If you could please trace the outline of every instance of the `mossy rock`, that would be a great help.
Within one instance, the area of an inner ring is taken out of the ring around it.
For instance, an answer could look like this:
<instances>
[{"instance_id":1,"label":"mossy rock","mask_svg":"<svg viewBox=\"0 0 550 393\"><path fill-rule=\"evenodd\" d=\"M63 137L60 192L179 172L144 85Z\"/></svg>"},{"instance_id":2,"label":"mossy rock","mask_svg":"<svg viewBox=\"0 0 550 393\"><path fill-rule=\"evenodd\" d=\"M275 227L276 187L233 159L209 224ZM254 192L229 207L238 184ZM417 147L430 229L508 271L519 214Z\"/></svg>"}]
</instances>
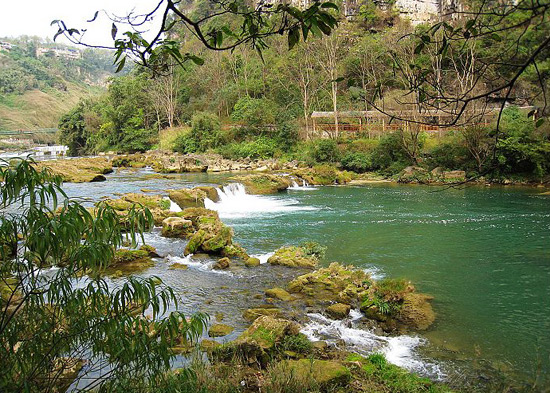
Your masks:
<instances>
[{"instance_id":1,"label":"mossy rock","mask_svg":"<svg viewBox=\"0 0 550 393\"><path fill-rule=\"evenodd\" d=\"M346 387L351 379L351 371L340 362L329 360L307 359L300 359L298 360L284 360L276 365L276 370L279 375L290 375L298 381L302 381L305 386L310 386L312 381L323 391L331 391L339 387Z\"/></svg>"},{"instance_id":2,"label":"mossy rock","mask_svg":"<svg viewBox=\"0 0 550 393\"><path fill-rule=\"evenodd\" d=\"M350 305L341 303L335 303L337 304L330 305L326 310L327 313L331 318L340 320L346 318L349 314L351 309Z\"/></svg>"},{"instance_id":3,"label":"mossy rock","mask_svg":"<svg viewBox=\"0 0 550 393\"><path fill-rule=\"evenodd\" d=\"M214 202L218 202L219 200L219 196L218 192L216 188L211 186L198 186L194 188L200 190L205 193L207 198Z\"/></svg>"},{"instance_id":4,"label":"mossy rock","mask_svg":"<svg viewBox=\"0 0 550 393\"><path fill-rule=\"evenodd\" d=\"M229 259L230 258L225 257L220 259L213 265L213 269L220 270L224 270L229 268L231 263Z\"/></svg>"},{"instance_id":5,"label":"mossy rock","mask_svg":"<svg viewBox=\"0 0 550 393\"><path fill-rule=\"evenodd\" d=\"M153 266L154 266L154 263L150 256L148 251L144 250L136 250L120 249L115 251L115 257L106 271L107 274L120 274L119 272L126 274L141 271Z\"/></svg>"},{"instance_id":6,"label":"mossy rock","mask_svg":"<svg viewBox=\"0 0 550 393\"><path fill-rule=\"evenodd\" d=\"M87 182L106 181L105 175L113 171L110 161L102 157L95 157L93 158L64 159L44 161L36 164L37 169L48 168L55 174L60 176L64 182L80 183Z\"/></svg>"},{"instance_id":7,"label":"mossy rock","mask_svg":"<svg viewBox=\"0 0 550 393\"><path fill-rule=\"evenodd\" d=\"M251 322L258 318L264 316L279 317L283 314L280 309L270 306L272 307L264 307L250 308L244 311L243 316L244 319Z\"/></svg>"},{"instance_id":8,"label":"mossy rock","mask_svg":"<svg viewBox=\"0 0 550 393\"><path fill-rule=\"evenodd\" d=\"M204 191L196 188L191 189L169 190L169 198L178 205L181 209L185 209L191 207L204 207L204 201L207 195Z\"/></svg>"},{"instance_id":9,"label":"mossy rock","mask_svg":"<svg viewBox=\"0 0 550 393\"><path fill-rule=\"evenodd\" d=\"M139 250L146 251L151 258L159 258L160 256L157 252L155 248L155 247L145 244L139 248Z\"/></svg>"},{"instance_id":10,"label":"mossy rock","mask_svg":"<svg viewBox=\"0 0 550 393\"><path fill-rule=\"evenodd\" d=\"M174 238L186 238L194 232L194 229L192 221L184 218L178 217L169 217L164 219L162 223L162 230L161 235L165 237Z\"/></svg>"},{"instance_id":11,"label":"mossy rock","mask_svg":"<svg viewBox=\"0 0 550 393\"><path fill-rule=\"evenodd\" d=\"M312 168L301 169L293 172L293 175L305 180L312 185L322 185L345 184L350 182L356 176L351 172L341 171L334 167L329 165L319 165Z\"/></svg>"},{"instance_id":12,"label":"mossy rock","mask_svg":"<svg viewBox=\"0 0 550 393\"><path fill-rule=\"evenodd\" d=\"M180 263L174 263L169 266L169 270L186 270L188 269L188 265Z\"/></svg>"},{"instance_id":13,"label":"mossy rock","mask_svg":"<svg viewBox=\"0 0 550 393\"><path fill-rule=\"evenodd\" d=\"M200 349L203 351L207 352L211 352L217 348L222 345L218 342L213 340L205 339L203 339L200 343Z\"/></svg>"},{"instance_id":14,"label":"mossy rock","mask_svg":"<svg viewBox=\"0 0 550 393\"><path fill-rule=\"evenodd\" d=\"M239 258L242 260L246 261L251 258L250 257L247 253L245 249L239 245L234 243L233 243L224 247L221 253L223 256L230 257Z\"/></svg>"},{"instance_id":15,"label":"mossy rock","mask_svg":"<svg viewBox=\"0 0 550 393\"><path fill-rule=\"evenodd\" d=\"M243 184L247 192L251 194L271 194L286 190L291 184L291 180L287 177L269 174L249 174L251 175L237 176L230 179Z\"/></svg>"},{"instance_id":16,"label":"mossy rock","mask_svg":"<svg viewBox=\"0 0 550 393\"><path fill-rule=\"evenodd\" d=\"M310 256L306 254L304 248L300 247L290 246L292 247L283 247L279 249L268 259L268 263L275 265L280 265L290 267L313 268L317 267L318 259L314 256Z\"/></svg>"},{"instance_id":17,"label":"mossy rock","mask_svg":"<svg viewBox=\"0 0 550 393\"><path fill-rule=\"evenodd\" d=\"M254 342L259 345L262 349L267 350L273 348L276 344L281 342L286 336L294 336L299 334L300 327L294 322L270 316L261 316L255 320L252 324L236 341L237 344Z\"/></svg>"},{"instance_id":18,"label":"mossy rock","mask_svg":"<svg viewBox=\"0 0 550 393\"><path fill-rule=\"evenodd\" d=\"M290 301L294 298L287 291L281 288L273 288L265 291L265 294L267 297L274 298L278 299L282 301Z\"/></svg>"},{"instance_id":19,"label":"mossy rock","mask_svg":"<svg viewBox=\"0 0 550 393\"><path fill-rule=\"evenodd\" d=\"M259 264L261 264L259 259L254 257L249 257L245 262L245 266L250 268L252 267L256 267L261 265Z\"/></svg>"},{"instance_id":20,"label":"mossy rock","mask_svg":"<svg viewBox=\"0 0 550 393\"><path fill-rule=\"evenodd\" d=\"M210 328L207 334L211 337L220 337L225 336L233 332L234 328L228 325L224 324L213 324Z\"/></svg>"}]
</instances>

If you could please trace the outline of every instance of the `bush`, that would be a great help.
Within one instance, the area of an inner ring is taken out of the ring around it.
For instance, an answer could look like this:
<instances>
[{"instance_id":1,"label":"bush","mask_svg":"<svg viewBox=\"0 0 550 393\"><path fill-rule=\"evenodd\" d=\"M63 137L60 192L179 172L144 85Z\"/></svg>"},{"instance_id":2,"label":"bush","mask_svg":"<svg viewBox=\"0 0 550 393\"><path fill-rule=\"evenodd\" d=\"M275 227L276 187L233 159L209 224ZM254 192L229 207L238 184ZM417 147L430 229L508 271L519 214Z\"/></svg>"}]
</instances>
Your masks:
<instances>
[{"instance_id":1,"label":"bush","mask_svg":"<svg viewBox=\"0 0 550 393\"><path fill-rule=\"evenodd\" d=\"M326 246L323 246L316 242L309 241L311 242L306 242L300 245L300 247L305 250L304 251L307 256L311 256L316 258L319 259L323 259L325 255L327 248Z\"/></svg>"},{"instance_id":2,"label":"bush","mask_svg":"<svg viewBox=\"0 0 550 393\"><path fill-rule=\"evenodd\" d=\"M412 164L411 160L407 155L402 145L401 138L399 131L384 135L381 139L379 143L374 150L371 156L373 169L379 169L390 174L394 174L399 172L405 167Z\"/></svg>"},{"instance_id":3,"label":"bush","mask_svg":"<svg viewBox=\"0 0 550 393\"><path fill-rule=\"evenodd\" d=\"M218 117L212 113L204 112L198 112L192 116L192 126L190 136L194 141L198 151L204 151L219 146L221 139L221 124Z\"/></svg>"},{"instance_id":4,"label":"bush","mask_svg":"<svg viewBox=\"0 0 550 393\"><path fill-rule=\"evenodd\" d=\"M269 99L261 98L254 98L246 96L239 99L235 105L231 117L232 120L253 128L257 128L269 124L275 124L275 115L277 108L275 103Z\"/></svg>"},{"instance_id":5,"label":"bush","mask_svg":"<svg viewBox=\"0 0 550 393\"><path fill-rule=\"evenodd\" d=\"M218 149L219 153L225 158L232 159L244 158L257 159L265 159L272 158L278 150L278 144L276 140L266 137L259 137L253 140L237 143L232 143L224 146Z\"/></svg>"},{"instance_id":6,"label":"bush","mask_svg":"<svg viewBox=\"0 0 550 393\"><path fill-rule=\"evenodd\" d=\"M426 163L430 169L438 167L453 170L462 169L466 170L470 169L472 162L469 151L465 146L455 139L456 140L447 141L436 146L427 153L428 157Z\"/></svg>"},{"instance_id":7,"label":"bush","mask_svg":"<svg viewBox=\"0 0 550 393\"><path fill-rule=\"evenodd\" d=\"M341 161L342 167L344 169L353 171L359 173L368 172L366 171L372 170L373 166L371 157L369 154L357 152L350 152L345 154Z\"/></svg>"},{"instance_id":8,"label":"bush","mask_svg":"<svg viewBox=\"0 0 550 393\"><path fill-rule=\"evenodd\" d=\"M314 142L312 151L311 155L314 160L318 162L328 163L333 162L338 162L340 154L337 144L334 140L330 139L321 139Z\"/></svg>"},{"instance_id":9,"label":"bush","mask_svg":"<svg viewBox=\"0 0 550 393\"><path fill-rule=\"evenodd\" d=\"M133 153L136 152L144 152L150 149L156 141L156 134L154 131L147 129L128 129L123 129L123 137L121 141L117 147L120 151Z\"/></svg>"},{"instance_id":10,"label":"bush","mask_svg":"<svg viewBox=\"0 0 550 393\"><path fill-rule=\"evenodd\" d=\"M175 139L173 143L173 150L180 153L184 154L193 153L198 150L198 145L193 137L191 136L190 132L185 132L187 133L182 133L178 135Z\"/></svg>"}]
</instances>

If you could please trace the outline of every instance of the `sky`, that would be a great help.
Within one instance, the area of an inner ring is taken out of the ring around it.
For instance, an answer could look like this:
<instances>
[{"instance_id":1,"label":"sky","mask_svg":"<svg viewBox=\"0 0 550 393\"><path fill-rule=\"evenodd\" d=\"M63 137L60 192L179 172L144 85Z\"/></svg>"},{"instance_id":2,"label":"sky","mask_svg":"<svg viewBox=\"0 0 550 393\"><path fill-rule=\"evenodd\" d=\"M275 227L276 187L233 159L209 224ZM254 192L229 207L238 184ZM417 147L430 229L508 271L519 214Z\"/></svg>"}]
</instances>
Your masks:
<instances>
[{"instance_id":1,"label":"sky","mask_svg":"<svg viewBox=\"0 0 550 393\"><path fill-rule=\"evenodd\" d=\"M88 29L84 41L89 44L100 45L112 45L111 32L111 21L104 15L100 13L96 21L92 23L85 22L92 19L96 11L105 10L118 16L126 15L133 10L137 13L143 13L152 11L160 0L0 0L0 37L16 37L22 35L36 36L52 39L58 28L50 25L51 21L57 19L64 20L68 28ZM149 25L151 30L159 26L161 14ZM120 26L119 31L123 32L130 29ZM68 43L63 39L57 38L59 42Z\"/></svg>"}]
</instances>

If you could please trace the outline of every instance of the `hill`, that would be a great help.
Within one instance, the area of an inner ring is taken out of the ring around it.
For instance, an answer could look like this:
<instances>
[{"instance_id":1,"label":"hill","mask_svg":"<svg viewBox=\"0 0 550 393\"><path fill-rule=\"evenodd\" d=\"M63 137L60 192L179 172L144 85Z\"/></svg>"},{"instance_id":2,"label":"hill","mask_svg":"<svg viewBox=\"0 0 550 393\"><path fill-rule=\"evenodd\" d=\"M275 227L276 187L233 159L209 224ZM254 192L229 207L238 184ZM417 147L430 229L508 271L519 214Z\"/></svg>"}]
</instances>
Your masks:
<instances>
[{"instance_id":1,"label":"hill","mask_svg":"<svg viewBox=\"0 0 550 393\"><path fill-rule=\"evenodd\" d=\"M104 90L108 80L114 73L111 54L106 51L76 49L31 37L22 37L15 39L0 39L0 130L30 130L57 127L60 117L76 104L80 99L95 95Z\"/></svg>"}]
</instances>

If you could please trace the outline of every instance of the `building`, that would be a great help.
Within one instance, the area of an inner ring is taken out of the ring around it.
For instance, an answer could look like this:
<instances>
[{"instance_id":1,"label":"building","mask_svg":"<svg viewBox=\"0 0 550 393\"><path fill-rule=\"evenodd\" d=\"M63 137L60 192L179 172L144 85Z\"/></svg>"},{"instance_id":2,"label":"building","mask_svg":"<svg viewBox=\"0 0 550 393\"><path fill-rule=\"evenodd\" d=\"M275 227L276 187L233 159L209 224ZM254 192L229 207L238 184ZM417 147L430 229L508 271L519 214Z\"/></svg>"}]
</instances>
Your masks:
<instances>
[{"instance_id":1,"label":"building","mask_svg":"<svg viewBox=\"0 0 550 393\"><path fill-rule=\"evenodd\" d=\"M0 50L4 50L9 51L15 47L16 46L12 44L7 42L0 41Z\"/></svg>"},{"instance_id":2,"label":"building","mask_svg":"<svg viewBox=\"0 0 550 393\"><path fill-rule=\"evenodd\" d=\"M77 60L82 58L82 54L79 50L75 49L65 48L67 49L59 48L50 48L38 47L36 50L36 57L47 56L52 56L72 60Z\"/></svg>"}]
</instances>

